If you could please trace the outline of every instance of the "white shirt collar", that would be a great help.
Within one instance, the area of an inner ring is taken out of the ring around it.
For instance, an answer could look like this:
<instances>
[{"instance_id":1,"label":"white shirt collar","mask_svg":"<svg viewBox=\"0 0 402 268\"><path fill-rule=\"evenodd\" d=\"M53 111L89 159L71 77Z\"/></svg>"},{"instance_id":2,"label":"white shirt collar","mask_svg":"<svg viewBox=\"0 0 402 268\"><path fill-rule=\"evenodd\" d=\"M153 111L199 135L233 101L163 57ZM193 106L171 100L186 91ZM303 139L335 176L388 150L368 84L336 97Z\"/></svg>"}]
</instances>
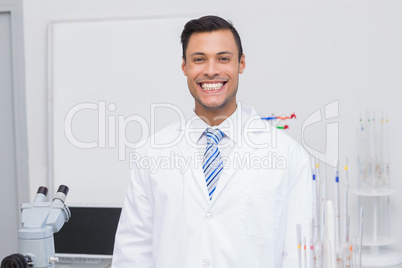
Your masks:
<instances>
[{"instance_id":1,"label":"white shirt collar","mask_svg":"<svg viewBox=\"0 0 402 268\"><path fill-rule=\"evenodd\" d=\"M260 118L256 111L251 107L242 107L240 102L238 103L235 112L220 124L218 126L214 126L211 128L218 128L231 140L237 143L239 138L242 136L245 126L253 132L258 132L261 130L266 130L266 123L262 120ZM188 134L192 141L192 142L197 143L204 133L205 129L211 127L196 114L193 110L187 118L185 130L188 131Z\"/></svg>"},{"instance_id":2,"label":"white shirt collar","mask_svg":"<svg viewBox=\"0 0 402 268\"><path fill-rule=\"evenodd\" d=\"M187 130L189 130L191 139L198 142L204 133L204 131L208 128L218 129L222 131L228 138L235 141L235 135L234 131L239 125L238 121L239 117L239 108L238 105L233 114L226 118L222 123L217 126L210 126L204 121L193 111L189 119L190 121L187 120L187 126L188 124Z\"/></svg>"}]
</instances>

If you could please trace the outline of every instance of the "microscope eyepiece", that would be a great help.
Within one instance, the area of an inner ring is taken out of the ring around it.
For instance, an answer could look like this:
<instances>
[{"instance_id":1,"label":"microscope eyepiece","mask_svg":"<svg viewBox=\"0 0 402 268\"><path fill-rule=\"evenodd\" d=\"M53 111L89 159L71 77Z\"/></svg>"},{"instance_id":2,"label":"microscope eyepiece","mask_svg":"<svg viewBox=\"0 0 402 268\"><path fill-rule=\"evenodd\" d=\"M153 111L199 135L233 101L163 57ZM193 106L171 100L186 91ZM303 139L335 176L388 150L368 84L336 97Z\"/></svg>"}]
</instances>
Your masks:
<instances>
[{"instance_id":1,"label":"microscope eyepiece","mask_svg":"<svg viewBox=\"0 0 402 268\"><path fill-rule=\"evenodd\" d=\"M60 185L57 192L61 192L65 194L66 195L68 194L69 190L69 188L65 185Z\"/></svg>"},{"instance_id":2,"label":"microscope eyepiece","mask_svg":"<svg viewBox=\"0 0 402 268\"><path fill-rule=\"evenodd\" d=\"M68 187L64 185L60 185L56 194L53 200L54 201L59 200L64 203L65 200L68 193L69 189Z\"/></svg>"},{"instance_id":3,"label":"microscope eyepiece","mask_svg":"<svg viewBox=\"0 0 402 268\"><path fill-rule=\"evenodd\" d=\"M46 187L42 186L41 185L38 189L37 194L42 194L46 196L47 196L48 192L48 189Z\"/></svg>"},{"instance_id":4,"label":"microscope eyepiece","mask_svg":"<svg viewBox=\"0 0 402 268\"><path fill-rule=\"evenodd\" d=\"M37 191L34 201L35 204L39 203L46 202L48 191L48 189L46 187L42 186L40 186Z\"/></svg>"}]
</instances>

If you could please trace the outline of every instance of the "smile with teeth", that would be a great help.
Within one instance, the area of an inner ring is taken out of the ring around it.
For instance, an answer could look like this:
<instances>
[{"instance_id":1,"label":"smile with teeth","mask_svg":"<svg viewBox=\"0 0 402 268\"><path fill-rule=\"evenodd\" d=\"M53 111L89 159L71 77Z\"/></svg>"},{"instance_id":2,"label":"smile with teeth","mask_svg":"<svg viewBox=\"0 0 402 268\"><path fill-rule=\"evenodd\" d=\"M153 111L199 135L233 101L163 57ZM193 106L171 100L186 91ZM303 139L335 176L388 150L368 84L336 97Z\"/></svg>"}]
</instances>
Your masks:
<instances>
[{"instance_id":1,"label":"smile with teeth","mask_svg":"<svg viewBox=\"0 0 402 268\"><path fill-rule=\"evenodd\" d=\"M201 83L201 87L205 90L209 91L218 90L226 83L224 82L219 82L215 83Z\"/></svg>"}]
</instances>

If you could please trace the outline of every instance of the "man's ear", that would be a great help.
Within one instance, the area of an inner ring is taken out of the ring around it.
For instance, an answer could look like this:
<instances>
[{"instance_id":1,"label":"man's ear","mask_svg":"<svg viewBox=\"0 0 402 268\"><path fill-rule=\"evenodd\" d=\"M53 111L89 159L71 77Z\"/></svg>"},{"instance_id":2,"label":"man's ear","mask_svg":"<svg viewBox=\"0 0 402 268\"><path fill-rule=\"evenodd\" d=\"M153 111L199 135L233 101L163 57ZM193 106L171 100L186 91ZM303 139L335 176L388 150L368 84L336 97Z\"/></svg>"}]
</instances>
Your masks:
<instances>
[{"instance_id":1,"label":"man's ear","mask_svg":"<svg viewBox=\"0 0 402 268\"><path fill-rule=\"evenodd\" d=\"M246 66L245 56L243 53L240 59L239 66L239 73L241 74L243 73Z\"/></svg>"},{"instance_id":2,"label":"man's ear","mask_svg":"<svg viewBox=\"0 0 402 268\"><path fill-rule=\"evenodd\" d=\"M183 62L182 63L181 68L183 72L184 75L187 76L186 67L186 62L183 56L182 58Z\"/></svg>"}]
</instances>

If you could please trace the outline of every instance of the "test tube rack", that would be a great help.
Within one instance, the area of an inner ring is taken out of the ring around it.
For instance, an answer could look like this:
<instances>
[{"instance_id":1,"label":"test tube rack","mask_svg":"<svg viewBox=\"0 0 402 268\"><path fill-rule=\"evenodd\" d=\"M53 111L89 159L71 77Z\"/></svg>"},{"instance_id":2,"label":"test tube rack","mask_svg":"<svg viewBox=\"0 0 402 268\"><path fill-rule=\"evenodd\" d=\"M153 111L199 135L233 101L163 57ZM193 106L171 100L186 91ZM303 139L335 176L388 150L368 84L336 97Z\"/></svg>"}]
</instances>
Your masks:
<instances>
[{"instance_id":1,"label":"test tube rack","mask_svg":"<svg viewBox=\"0 0 402 268\"><path fill-rule=\"evenodd\" d=\"M362 248L362 267L384 267L397 265L402 263L402 253L384 247L395 244L396 239L391 236L390 231L390 202L391 196L397 192L390 187L390 170L389 121L383 111L373 110L372 111L366 110L364 114L360 113L360 123L357 135L357 140L359 175L359 181L358 188L350 192L358 196L359 208L363 207L364 213L363 224L364 222Z\"/></svg>"},{"instance_id":2,"label":"test tube rack","mask_svg":"<svg viewBox=\"0 0 402 268\"><path fill-rule=\"evenodd\" d=\"M362 264L363 267L382 267L398 265L402 263L402 253L397 251L385 248L384 247L395 243L396 239L391 236L389 232L390 228L390 217L389 213L390 197L397 192L392 189L383 188L381 189L357 189L350 191L359 197L359 207L362 206L365 212L364 221Z\"/></svg>"}]
</instances>

